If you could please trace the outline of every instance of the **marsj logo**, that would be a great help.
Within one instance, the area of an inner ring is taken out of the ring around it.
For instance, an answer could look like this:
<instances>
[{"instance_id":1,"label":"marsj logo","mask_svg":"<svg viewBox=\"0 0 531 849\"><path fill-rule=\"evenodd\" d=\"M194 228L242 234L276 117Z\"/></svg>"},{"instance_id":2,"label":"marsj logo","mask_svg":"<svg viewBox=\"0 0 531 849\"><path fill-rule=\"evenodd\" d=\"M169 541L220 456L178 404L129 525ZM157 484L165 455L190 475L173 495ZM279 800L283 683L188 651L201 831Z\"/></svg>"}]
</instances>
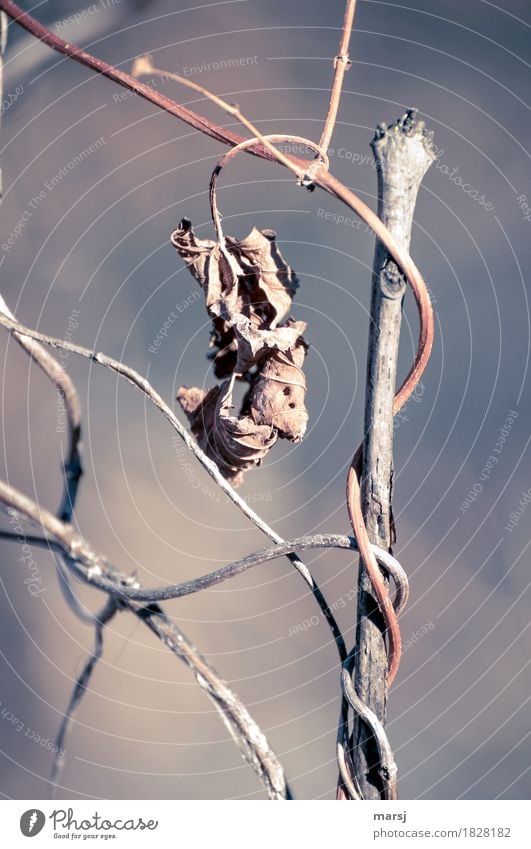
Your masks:
<instances>
[{"instance_id":1,"label":"marsj logo","mask_svg":"<svg viewBox=\"0 0 531 849\"><path fill-rule=\"evenodd\" d=\"M33 837L40 833L45 824L46 818L44 813L37 809L31 809L22 814L20 821L20 828L23 835L27 837Z\"/></svg>"}]
</instances>

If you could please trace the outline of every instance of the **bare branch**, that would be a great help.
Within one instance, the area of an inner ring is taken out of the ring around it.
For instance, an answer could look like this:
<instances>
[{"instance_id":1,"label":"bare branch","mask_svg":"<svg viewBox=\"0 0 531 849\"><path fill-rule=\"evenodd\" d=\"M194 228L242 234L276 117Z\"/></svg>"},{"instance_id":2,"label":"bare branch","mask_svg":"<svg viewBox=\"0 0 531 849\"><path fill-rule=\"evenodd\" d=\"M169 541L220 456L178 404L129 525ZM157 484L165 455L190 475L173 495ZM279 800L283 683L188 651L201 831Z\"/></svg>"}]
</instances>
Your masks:
<instances>
[{"instance_id":1,"label":"bare branch","mask_svg":"<svg viewBox=\"0 0 531 849\"><path fill-rule=\"evenodd\" d=\"M173 653L191 669L197 682L211 699L247 762L252 766L266 787L270 800L290 800L292 796L282 768L266 738L239 699L167 615L156 605L140 607L131 601L128 606Z\"/></svg>"},{"instance_id":2,"label":"bare branch","mask_svg":"<svg viewBox=\"0 0 531 849\"><path fill-rule=\"evenodd\" d=\"M64 749L66 738L72 725L74 716L88 687L95 668L102 655L103 649L103 630L105 626L112 618L118 610L116 600L111 596L99 615L96 615L94 650L87 660L76 682L67 708L62 720L55 742L57 749L52 768L50 779L53 785L52 799L56 794L60 772L64 765Z\"/></svg>"},{"instance_id":3,"label":"bare branch","mask_svg":"<svg viewBox=\"0 0 531 849\"><path fill-rule=\"evenodd\" d=\"M275 159L294 173L300 180L305 172L289 158L280 151L276 149L267 136L263 136L258 129L241 111L238 105L229 103L201 85L187 78L173 72L165 71L154 67L150 56L146 55L137 59L133 65L132 76L136 78L143 76L157 76L172 80L202 94L230 115L240 121L253 135L253 139L249 140L251 146L261 145L271 154L271 158Z\"/></svg>"},{"instance_id":4,"label":"bare branch","mask_svg":"<svg viewBox=\"0 0 531 849\"><path fill-rule=\"evenodd\" d=\"M98 363L123 377L132 385L144 394L165 417L183 440L188 448L222 490L258 528L276 543L282 543L283 539L258 515L236 491L220 472L218 467L201 449L194 438L179 421L172 410L146 379L129 367L105 355L67 341L58 339L25 327L0 313L0 324L13 333L17 332L47 344L54 348L66 350ZM347 656L345 644L339 627L317 583L304 563L294 554L288 554L289 559L310 588L332 632L341 661Z\"/></svg>"},{"instance_id":5,"label":"bare branch","mask_svg":"<svg viewBox=\"0 0 531 849\"><path fill-rule=\"evenodd\" d=\"M311 170L312 182L302 181L308 188L318 186L344 203L366 223L383 243L407 279L413 291L420 312L419 345L413 365L395 399L399 409L412 391L429 358L433 337L433 320L427 288L419 271L408 254L383 224L375 213L356 195L329 173L325 165L316 161L310 162L293 157L287 157L293 165L301 167L306 175ZM232 147L246 141L241 137L217 125L141 83L133 77L61 39L10 0L0 0L0 8L36 37L58 52L75 60L141 96L198 130ZM272 153L261 145L252 145L247 148L249 153L268 160L278 160Z\"/></svg>"},{"instance_id":6,"label":"bare branch","mask_svg":"<svg viewBox=\"0 0 531 849\"><path fill-rule=\"evenodd\" d=\"M309 162L292 157L287 158L295 165L301 166L307 176L311 170L311 182L302 179L301 183L309 188L318 186L345 204L369 226L384 245L411 287L418 307L420 320L418 348L411 368L395 397L395 409L399 410L414 389L428 362L433 341L434 326L429 294L422 276L408 253L393 236L373 211L354 193L329 173L325 165L317 161ZM43 42L64 55L68 56L136 93L206 134L231 146L238 145L246 140L216 125L188 110L108 64L62 40L21 9L11 0L0 0L0 8ZM248 152L265 159L277 158L262 146L251 145L247 148Z\"/></svg>"},{"instance_id":7,"label":"bare branch","mask_svg":"<svg viewBox=\"0 0 531 849\"><path fill-rule=\"evenodd\" d=\"M403 244L403 239L395 237L365 203L327 171L327 163L315 160L311 163L292 157L283 157L282 163L297 175L301 183L309 188L318 186L343 202L373 229L383 250L388 251L387 266L394 260L397 276L403 275L411 286L419 311L420 320L418 348L409 373L394 398L392 409L395 413L411 395L427 364L433 342L433 315L425 283ZM279 160L278 151L253 139L246 141L138 82L128 75L58 38L9 0L0 0L0 8L18 20L24 27L53 48L133 91L209 136L232 146L236 145L261 158ZM61 340L54 340L0 318L0 322L13 332L29 332L32 338L78 353L114 370L142 391L163 413L204 467L222 489L258 527L278 544L282 539L245 504L226 482L213 462L204 456L193 439L180 425L173 413L147 381L127 366L78 346L58 344ZM395 612L371 547L361 508L358 475L361 453L359 449L353 460L348 483L348 508L366 572L368 594L374 593L389 636L389 683L396 673L400 654L400 637ZM348 46L355 5L351 0L347 0L340 50L335 63L335 74L321 148L328 145L336 118L344 73L349 64ZM307 568L292 552L289 557L311 588L333 632L341 659L346 669L351 658L347 657L343 639L330 610ZM384 782L384 791L394 779L390 772ZM244 121L236 106L230 113ZM349 767L349 757L346 753L343 758L345 769ZM215 100L217 96L203 90L204 94ZM349 787L356 791L355 782L350 781Z\"/></svg>"},{"instance_id":8,"label":"bare branch","mask_svg":"<svg viewBox=\"0 0 531 849\"><path fill-rule=\"evenodd\" d=\"M67 524L63 523L46 510L13 487L0 480L0 501L12 516L15 510L41 526L47 538L51 536L69 556L79 577L91 585L108 593L110 598L99 619L98 628L112 616L111 607L123 606L134 613L193 671L197 681L214 702L220 714L246 759L253 767L266 787L271 799L290 799L291 795L281 766L265 737L239 699L217 673L156 603L146 606L126 597L128 588L139 587L139 581L116 570ZM97 630L95 651L85 666L73 692L60 732L63 739L70 724L71 718L87 686L95 665L101 654L101 630ZM57 760L54 769L60 769Z\"/></svg>"},{"instance_id":9,"label":"bare branch","mask_svg":"<svg viewBox=\"0 0 531 849\"><path fill-rule=\"evenodd\" d=\"M383 789L382 798L392 800L397 798L396 778L397 770L392 751L388 742L383 724L378 718L360 699L354 687L349 670L344 666L341 673L341 683L344 696L354 711L357 718L363 722L370 738L376 745L378 753L378 763L377 767ZM362 798L367 798L364 793Z\"/></svg>"},{"instance_id":10,"label":"bare branch","mask_svg":"<svg viewBox=\"0 0 531 849\"><path fill-rule=\"evenodd\" d=\"M174 599L202 591L243 573L254 567L294 552L318 549L332 549L357 550L356 539L343 535L321 534L300 537L251 554L195 579L155 588L142 588L135 575L126 575L99 553L70 525L59 521L51 513L5 482L0 481L0 502L12 516L15 510L17 517L21 515L41 526L44 537L25 537L34 544L60 551L67 557L78 578L93 587L110 594L121 600L152 602ZM407 603L407 582L404 571L398 561L388 552L373 545L374 553L382 567L392 576L396 589L394 608L399 613ZM0 537L10 541L19 541L16 534L1 532Z\"/></svg>"},{"instance_id":11,"label":"bare branch","mask_svg":"<svg viewBox=\"0 0 531 849\"><path fill-rule=\"evenodd\" d=\"M324 154L328 150L335 126L339 106L344 76L352 65L349 55L349 47L356 6L356 0L347 0L341 38L338 55L334 59L334 78L330 96L328 111L319 145Z\"/></svg>"},{"instance_id":12,"label":"bare branch","mask_svg":"<svg viewBox=\"0 0 531 849\"><path fill-rule=\"evenodd\" d=\"M365 428L361 494L359 488L360 455L354 461L349 477L349 506L362 560L359 576L357 640L355 684L359 699L384 726L387 690L394 678L400 661L401 639L397 618L391 606L385 580L366 544L369 541L389 550L393 542L391 503L393 464L393 416L396 411L395 389L402 306L407 284L383 244L378 241L375 248L366 389ZM416 198L423 177L434 158L429 143L431 136L412 110L390 127L379 127L372 145L377 167L379 186L379 214L386 226L408 250ZM389 772L380 760L381 750L374 728L367 729L367 723L358 722L355 731L356 739L354 755L358 780L364 798L375 799L387 796L388 781L381 781ZM389 640L389 658L385 644L386 635Z\"/></svg>"},{"instance_id":13,"label":"bare branch","mask_svg":"<svg viewBox=\"0 0 531 849\"><path fill-rule=\"evenodd\" d=\"M65 370L39 342L28 336L15 332L13 336L22 348L37 364L49 379L56 387L65 409L68 431L68 451L63 463L63 493L57 513L58 518L66 522L71 522L80 480L83 473L81 458L81 406L76 388ZM93 625L98 621L94 616L78 598L71 583L67 564L59 557L56 562L60 588L67 603L74 614L83 622ZM15 321L15 317L0 293L0 313Z\"/></svg>"},{"instance_id":14,"label":"bare branch","mask_svg":"<svg viewBox=\"0 0 531 849\"><path fill-rule=\"evenodd\" d=\"M83 472L82 468L80 448L81 432L81 407L77 391L72 381L65 370L38 341L31 337L15 331L12 335L27 354L33 359L46 375L55 385L65 407L68 429L68 452L64 462L64 490L60 506L58 510L58 516L64 521L70 521L73 513L79 482ZM15 317L0 293L0 312L16 324Z\"/></svg>"}]
</instances>

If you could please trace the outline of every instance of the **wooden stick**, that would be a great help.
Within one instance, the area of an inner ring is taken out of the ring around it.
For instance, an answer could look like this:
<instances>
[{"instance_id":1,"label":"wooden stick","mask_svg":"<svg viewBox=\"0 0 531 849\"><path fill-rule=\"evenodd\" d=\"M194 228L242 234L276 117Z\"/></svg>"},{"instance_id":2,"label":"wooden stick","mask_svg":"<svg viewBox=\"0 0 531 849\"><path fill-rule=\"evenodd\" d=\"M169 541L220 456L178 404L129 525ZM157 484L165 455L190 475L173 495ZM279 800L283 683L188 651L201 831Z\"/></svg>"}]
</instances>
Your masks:
<instances>
[{"instance_id":1,"label":"wooden stick","mask_svg":"<svg viewBox=\"0 0 531 849\"><path fill-rule=\"evenodd\" d=\"M403 299L407 282L379 239L374 254L367 373L361 495L362 512L371 543L390 551L393 540L391 500L393 471L393 403L395 397L397 362ZM430 145L431 137L413 111L408 111L402 118L388 128L384 124L378 127L372 146L378 174L378 215L400 245L408 251L417 194L423 177L434 158ZM358 586L358 613L355 688L360 699L376 716L383 726L386 712L388 658L385 640L386 628L379 606L373 595L372 585L364 567L360 566ZM382 776L376 742L364 723L357 721L354 732L355 748L353 753L358 781L364 799L380 799L386 776Z\"/></svg>"}]
</instances>

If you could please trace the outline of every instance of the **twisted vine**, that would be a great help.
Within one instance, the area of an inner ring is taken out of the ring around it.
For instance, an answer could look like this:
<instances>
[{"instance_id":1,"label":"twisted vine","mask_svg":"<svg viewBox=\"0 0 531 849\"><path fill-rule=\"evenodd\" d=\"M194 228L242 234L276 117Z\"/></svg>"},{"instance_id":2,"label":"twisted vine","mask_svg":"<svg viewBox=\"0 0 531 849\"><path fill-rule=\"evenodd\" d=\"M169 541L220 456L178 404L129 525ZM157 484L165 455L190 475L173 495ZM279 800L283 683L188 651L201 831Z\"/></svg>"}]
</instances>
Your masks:
<instances>
[{"instance_id":1,"label":"twisted vine","mask_svg":"<svg viewBox=\"0 0 531 849\"><path fill-rule=\"evenodd\" d=\"M210 189L212 211L219 236L221 230L215 197L216 180L222 168L233 156L244 150L257 157L279 162L295 174L300 184L312 190L317 186L344 203L369 226L388 251L412 289L419 313L420 325L417 351L409 373L395 396L393 414L397 412L412 394L426 367L432 347L434 331L433 315L427 288L421 275L408 253L396 241L374 212L355 194L330 174L326 153L335 125L344 74L350 65L348 47L356 3L352 0L347 0L339 53L334 60L334 78L327 117L319 146L307 140L302 141L316 151L316 159L309 161L282 154L273 146L275 141L297 138L288 136L262 136L235 106L230 106L202 87L174 75L175 80L201 91L242 122L255 138L244 139L150 88L124 72L59 38L10 0L0 0L0 8L35 36L54 49L134 92L203 133L234 148L220 160L212 177ZM369 540L363 516L360 497L361 447L354 454L347 478L347 506L357 546L385 621L389 641L387 685L392 685L400 663L401 641L397 616L407 596L407 580L401 568L392 570ZM378 743L386 799L396 796L396 770L383 728L376 717L361 702L352 683L350 666L352 655L347 653L343 638L329 607L306 566L300 561L293 546L287 555L311 588L333 633L342 663L341 682L343 696L338 744L338 757L344 792L352 798L361 798L347 746L348 734L348 705L366 722ZM88 357L115 371L145 393L178 431L187 445L219 485L253 522L281 547L284 542L232 489L222 476L214 463L201 453L191 436L184 430L170 409L145 379L128 367L105 356L71 344L64 344L22 326L8 317L0 315L0 323L11 331ZM394 576L398 591L393 604L377 560ZM70 549L68 564L79 563L80 550ZM137 615L144 615L151 628L151 616L160 614L155 608L148 616L136 610ZM42 510L34 520L45 527ZM11 493L4 492L4 503L12 503ZM130 592L142 591L129 588Z\"/></svg>"}]
</instances>

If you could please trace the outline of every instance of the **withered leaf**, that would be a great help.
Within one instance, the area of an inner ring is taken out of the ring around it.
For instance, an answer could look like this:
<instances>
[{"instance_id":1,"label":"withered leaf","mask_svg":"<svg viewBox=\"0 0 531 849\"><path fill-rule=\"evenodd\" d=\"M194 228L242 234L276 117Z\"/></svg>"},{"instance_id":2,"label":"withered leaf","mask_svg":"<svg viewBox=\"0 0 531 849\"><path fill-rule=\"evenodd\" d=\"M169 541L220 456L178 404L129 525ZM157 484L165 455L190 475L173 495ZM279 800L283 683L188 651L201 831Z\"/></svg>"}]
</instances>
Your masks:
<instances>
[{"instance_id":1,"label":"withered leaf","mask_svg":"<svg viewBox=\"0 0 531 849\"><path fill-rule=\"evenodd\" d=\"M203 290L207 308L213 324L211 339L215 374L218 379L231 379L208 391L181 388L177 397L201 446L235 485L241 482L243 471L258 464L279 436L298 442L305 433L308 417L304 402L306 384L302 368L307 349L303 336L307 324L287 318L298 283L295 275L280 254L274 231L254 229L242 240L226 236L221 243L196 237L189 220L183 219L170 239ZM235 378L246 379L251 386L238 416L230 415Z\"/></svg>"},{"instance_id":2,"label":"withered leaf","mask_svg":"<svg viewBox=\"0 0 531 849\"><path fill-rule=\"evenodd\" d=\"M245 316L262 329L274 329L289 312L298 283L296 277L284 260L276 243L276 234L270 230L259 231L255 227L243 241L227 236L224 247L211 239L198 239L188 219L183 219L178 229L171 234L171 241L202 288L205 295L207 309L212 317L222 317L232 326L238 314ZM217 335L225 336L227 332L227 327L216 326Z\"/></svg>"},{"instance_id":3,"label":"withered leaf","mask_svg":"<svg viewBox=\"0 0 531 849\"><path fill-rule=\"evenodd\" d=\"M251 391L249 400L250 414L253 420L258 424L268 423L277 429L280 437L296 442L302 439L306 431L308 420L308 415L305 405L306 382L302 367L307 351L307 346L302 336L299 335L295 344L286 351L274 349L269 353L261 366L260 371Z\"/></svg>"},{"instance_id":4,"label":"withered leaf","mask_svg":"<svg viewBox=\"0 0 531 849\"><path fill-rule=\"evenodd\" d=\"M237 362L235 368L236 373L244 374L267 357L272 351L276 350L287 353L296 346L307 326L305 322L297 322L292 319L288 320L285 326L279 327L273 330L258 330L248 319L241 318L236 321L234 326L237 345Z\"/></svg>"},{"instance_id":5,"label":"withered leaf","mask_svg":"<svg viewBox=\"0 0 531 849\"><path fill-rule=\"evenodd\" d=\"M177 399L189 420L191 429L201 448L216 462L224 476L236 486L242 482L244 470L259 465L269 449L276 441L278 436L275 429L265 424L257 424L249 416L239 417L231 416L229 412L232 406L233 378L209 390L180 388Z\"/></svg>"},{"instance_id":6,"label":"withered leaf","mask_svg":"<svg viewBox=\"0 0 531 849\"><path fill-rule=\"evenodd\" d=\"M263 326L269 328L275 328L288 315L298 283L296 276L284 260L276 242L276 234L271 230L260 231L254 227L247 237L242 240L226 237L227 248L236 256L245 276L245 283L250 293L254 311L263 316Z\"/></svg>"}]
</instances>

